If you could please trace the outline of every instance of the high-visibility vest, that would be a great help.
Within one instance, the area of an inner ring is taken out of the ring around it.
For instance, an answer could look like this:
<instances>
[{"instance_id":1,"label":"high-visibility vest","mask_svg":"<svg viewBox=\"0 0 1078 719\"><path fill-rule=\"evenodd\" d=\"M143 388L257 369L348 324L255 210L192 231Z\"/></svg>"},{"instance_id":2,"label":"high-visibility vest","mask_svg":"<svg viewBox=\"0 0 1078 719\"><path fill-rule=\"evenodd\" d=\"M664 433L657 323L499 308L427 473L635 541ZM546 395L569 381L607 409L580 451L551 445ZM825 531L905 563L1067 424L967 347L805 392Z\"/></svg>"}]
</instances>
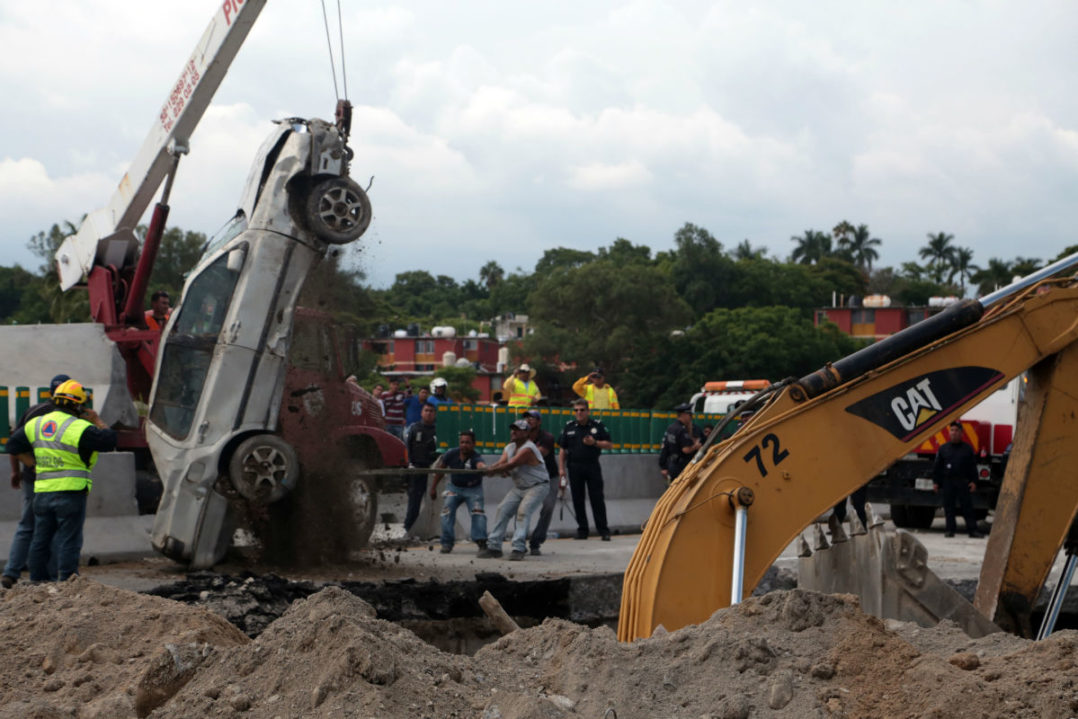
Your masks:
<instances>
[{"instance_id":1,"label":"high-visibility vest","mask_svg":"<svg viewBox=\"0 0 1078 719\"><path fill-rule=\"evenodd\" d=\"M510 395L508 405L510 408L529 407L533 405L532 398L539 399L540 393L537 384L531 380L524 382L518 379L514 376L509 379L507 383L511 383Z\"/></svg>"},{"instance_id":2,"label":"high-visibility vest","mask_svg":"<svg viewBox=\"0 0 1078 719\"><path fill-rule=\"evenodd\" d=\"M606 385L598 391L606 395L606 402L605 406L597 407L596 402L596 387L589 383L584 386L585 397L591 409L603 409L607 408L614 409L618 409L619 405L616 393L610 385Z\"/></svg>"},{"instance_id":3,"label":"high-visibility vest","mask_svg":"<svg viewBox=\"0 0 1078 719\"><path fill-rule=\"evenodd\" d=\"M97 460L97 452L93 453L88 467L80 457L78 445L83 432L93 425L85 420L60 411L53 411L41 417L35 418L26 424L25 433L34 450L36 479L35 477L34 493L89 490L92 485L90 473Z\"/></svg>"}]
</instances>

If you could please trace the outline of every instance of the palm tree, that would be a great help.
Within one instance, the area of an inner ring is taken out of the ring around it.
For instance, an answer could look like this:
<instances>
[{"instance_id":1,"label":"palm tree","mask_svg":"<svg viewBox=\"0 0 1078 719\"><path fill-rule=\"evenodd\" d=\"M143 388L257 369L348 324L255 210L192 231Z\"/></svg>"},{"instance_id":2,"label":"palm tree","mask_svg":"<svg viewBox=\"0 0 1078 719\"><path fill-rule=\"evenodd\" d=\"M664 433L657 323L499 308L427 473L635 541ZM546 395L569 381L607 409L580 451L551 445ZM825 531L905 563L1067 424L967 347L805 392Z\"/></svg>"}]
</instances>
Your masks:
<instances>
[{"instance_id":1,"label":"palm tree","mask_svg":"<svg viewBox=\"0 0 1078 719\"><path fill-rule=\"evenodd\" d=\"M1014 275L1022 277L1031 274L1043 266L1040 260L1033 258L1016 257L1012 263L1012 270Z\"/></svg>"},{"instance_id":2,"label":"palm tree","mask_svg":"<svg viewBox=\"0 0 1078 719\"><path fill-rule=\"evenodd\" d=\"M853 262L853 255L850 244L851 237L855 230L853 225L845 219L834 227L832 231L832 236L837 243L836 254L844 259Z\"/></svg>"},{"instance_id":3,"label":"palm tree","mask_svg":"<svg viewBox=\"0 0 1078 719\"><path fill-rule=\"evenodd\" d=\"M494 260L491 260L482 266L479 272L480 281L490 290L504 278L505 273L502 267Z\"/></svg>"},{"instance_id":4,"label":"palm tree","mask_svg":"<svg viewBox=\"0 0 1078 719\"><path fill-rule=\"evenodd\" d=\"M831 236L826 233L808 229L800 236L791 237L791 241L798 243L791 255L791 260L796 263L807 264L817 264L820 260L833 255Z\"/></svg>"},{"instance_id":5,"label":"palm tree","mask_svg":"<svg viewBox=\"0 0 1078 719\"><path fill-rule=\"evenodd\" d=\"M973 273L977 272L979 268L972 264L973 250L967 247L961 248L954 248L951 271L948 276L948 282L951 283L957 275L959 283L962 297L965 295L966 280L971 277Z\"/></svg>"},{"instance_id":6,"label":"palm tree","mask_svg":"<svg viewBox=\"0 0 1078 719\"><path fill-rule=\"evenodd\" d=\"M1010 283L1015 273L1012 264L999 258L990 258L986 266L977 270L971 275L970 281L978 284L978 291L979 295L985 295Z\"/></svg>"},{"instance_id":7,"label":"palm tree","mask_svg":"<svg viewBox=\"0 0 1078 719\"><path fill-rule=\"evenodd\" d=\"M733 253L734 260L755 260L764 259L767 251L765 247L753 247L747 237L736 247Z\"/></svg>"},{"instance_id":8,"label":"palm tree","mask_svg":"<svg viewBox=\"0 0 1078 719\"><path fill-rule=\"evenodd\" d=\"M933 280L937 283L942 283L945 272L952 266L955 249L951 243L955 236L942 232L934 234L930 233L926 234L930 242L919 250L919 257L929 260L928 266Z\"/></svg>"},{"instance_id":9,"label":"palm tree","mask_svg":"<svg viewBox=\"0 0 1078 719\"><path fill-rule=\"evenodd\" d=\"M873 248L882 244L882 240L872 237L867 224L861 224L852 230L852 235L848 242L848 247L852 258L855 265L871 273L873 261L879 258L879 253Z\"/></svg>"}]
</instances>

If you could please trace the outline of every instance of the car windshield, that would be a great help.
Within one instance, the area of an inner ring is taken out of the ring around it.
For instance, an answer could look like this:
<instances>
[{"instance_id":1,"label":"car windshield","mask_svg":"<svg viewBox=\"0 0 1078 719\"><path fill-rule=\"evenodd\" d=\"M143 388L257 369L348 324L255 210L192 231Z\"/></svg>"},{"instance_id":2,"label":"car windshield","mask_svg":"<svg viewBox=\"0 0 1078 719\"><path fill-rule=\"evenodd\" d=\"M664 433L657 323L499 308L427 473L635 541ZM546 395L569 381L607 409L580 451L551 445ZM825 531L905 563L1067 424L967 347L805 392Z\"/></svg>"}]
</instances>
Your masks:
<instances>
[{"instance_id":1,"label":"car windshield","mask_svg":"<svg viewBox=\"0 0 1078 719\"><path fill-rule=\"evenodd\" d=\"M198 274L190 283L171 331L165 341L154 401L150 414L151 421L172 437L182 439L187 438L202 393L212 357L240 272L228 266L229 254L224 254Z\"/></svg>"},{"instance_id":2,"label":"car windshield","mask_svg":"<svg viewBox=\"0 0 1078 719\"><path fill-rule=\"evenodd\" d=\"M242 212L238 212L235 216L224 225L215 235L210 238L202 255L200 262L206 258L212 256L218 249L241 233L247 226L247 218Z\"/></svg>"}]
</instances>

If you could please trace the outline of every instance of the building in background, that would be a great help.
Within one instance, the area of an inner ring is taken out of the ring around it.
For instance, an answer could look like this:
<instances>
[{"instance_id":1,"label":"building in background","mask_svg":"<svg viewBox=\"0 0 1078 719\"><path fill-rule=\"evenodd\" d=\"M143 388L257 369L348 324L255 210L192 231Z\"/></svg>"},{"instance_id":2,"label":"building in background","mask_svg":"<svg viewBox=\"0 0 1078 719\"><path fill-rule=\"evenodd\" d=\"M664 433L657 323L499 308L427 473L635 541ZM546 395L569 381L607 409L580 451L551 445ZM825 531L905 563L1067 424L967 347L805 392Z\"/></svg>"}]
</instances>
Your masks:
<instances>
[{"instance_id":1,"label":"building in background","mask_svg":"<svg viewBox=\"0 0 1078 719\"><path fill-rule=\"evenodd\" d=\"M958 301L958 297L931 297L927 306L894 306L891 302L891 298L885 295L870 295L863 298L851 297L843 305L816 309L814 313L814 326L819 327L826 321L832 322L843 332L856 339L875 341L894 334L939 312L951 304Z\"/></svg>"},{"instance_id":2,"label":"building in background","mask_svg":"<svg viewBox=\"0 0 1078 719\"><path fill-rule=\"evenodd\" d=\"M485 403L499 400L506 374L509 354L508 347L502 342L485 334L471 333L466 336L458 336L454 327L433 327L429 333L420 333L419 328L413 325L406 329L397 330L388 336L363 340L363 347L377 355L379 369L384 376L405 379L430 376L438 369L445 366L466 366L474 368L477 373L473 386L479 393L479 401Z\"/></svg>"}]
</instances>

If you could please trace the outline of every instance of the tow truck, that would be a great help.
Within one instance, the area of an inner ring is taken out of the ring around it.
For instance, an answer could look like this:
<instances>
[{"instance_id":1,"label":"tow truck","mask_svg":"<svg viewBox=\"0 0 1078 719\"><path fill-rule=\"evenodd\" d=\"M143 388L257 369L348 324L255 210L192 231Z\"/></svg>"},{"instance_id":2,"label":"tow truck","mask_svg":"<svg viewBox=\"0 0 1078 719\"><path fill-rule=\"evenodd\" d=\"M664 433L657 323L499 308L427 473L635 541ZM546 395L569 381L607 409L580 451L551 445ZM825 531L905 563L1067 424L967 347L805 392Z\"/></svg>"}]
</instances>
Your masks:
<instances>
[{"instance_id":1,"label":"tow truck","mask_svg":"<svg viewBox=\"0 0 1078 719\"><path fill-rule=\"evenodd\" d=\"M738 408L752 413L734 435L720 442L709 441L656 504L625 574L618 634L623 642L650 636L659 625L671 630L707 619L714 611L742 601L782 551L827 509L1024 371L1028 378L974 604L981 615L1002 627L1029 634L1032 605L1073 523L1078 505L1078 485L1071 476L1078 459L1078 284L1073 277L1055 277L1078 265L1078 253L978 300L968 300L804 377L779 381ZM905 571L916 577L924 557L911 553L900 557ZM1068 545L1068 566L1075 566L1074 546Z\"/></svg>"},{"instance_id":2,"label":"tow truck","mask_svg":"<svg viewBox=\"0 0 1078 719\"><path fill-rule=\"evenodd\" d=\"M223 557L237 528L247 528L260 538L268 558L289 561L340 560L365 544L375 524L377 484L362 469L405 465L403 444L386 431L377 402L356 384L345 381L358 344L346 341L326 314L296 306L305 281L332 246L357 240L373 217L367 193L348 176L354 153L348 144L352 105L339 100L333 122L291 117L280 122L258 152L234 216L209 243L186 281L180 302L161 332L146 329L142 321L145 293L168 214L168 200L177 167L198 122L266 0L226 1L219 7L168 96L140 150L107 206L88 215L76 234L66 238L55 255L62 289L87 286L92 314L125 358L129 395L148 403L148 415L121 433L124 448L149 453L164 486L150 538L155 549L194 568L211 566ZM135 228L161 184L165 183L141 247Z\"/></svg>"}]
</instances>

